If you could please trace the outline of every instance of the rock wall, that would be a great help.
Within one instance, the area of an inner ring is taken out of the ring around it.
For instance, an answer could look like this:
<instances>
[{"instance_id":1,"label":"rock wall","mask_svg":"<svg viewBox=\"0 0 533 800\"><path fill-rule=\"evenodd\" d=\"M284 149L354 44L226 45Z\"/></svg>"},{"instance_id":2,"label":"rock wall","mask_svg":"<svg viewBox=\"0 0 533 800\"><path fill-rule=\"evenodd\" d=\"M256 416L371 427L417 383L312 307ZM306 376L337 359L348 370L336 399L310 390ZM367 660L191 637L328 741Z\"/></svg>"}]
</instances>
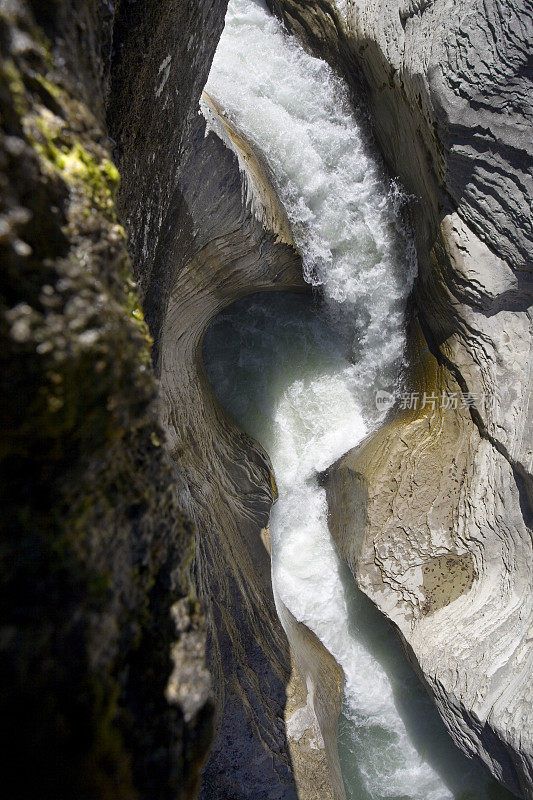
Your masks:
<instances>
[{"instance_id":1,"label":"rock wall","mask_svg":"<svg viewBox=\"0 0 533 800\"><path fill-rule=\"evenodd\" d=\"M187 565L194 556L194 533L178 502L173 465L164 448L157 410L157 388L150 357L151 341L138 298L122 219L129 218L136 277L148 284L155 255L138 246L140 219L135 189L149 202L141 240L155 248L166 199L173 192L186 138L223 24L225 4L198 2L27 2L11 0L0 8L0 180L2 185L0 240L2 267L0 298L2 448L0 454L2 516L0 661L3 723L10 734L4 748L6 784L13 785L15 797L72 798L189 797L196 793L198 777L212 734L213 701L204 662L205 626L190 587ZM169 652L176 639L174 676L182 691L164 695L173 666ZM121 203L116 203L119 180L111 150L123 173ZM174 63L165 60L157 48L172 48ZM161 149L155 166L154 140Z\"/></svg>"},{"instance_id":2,"label":"rock wall","mask_svg":"<svg viewBox=\"0 0 533 800\"><path fill-rule=\"evenodd\" d=\"M301 264L285 212L274 191L266 164L231 124L215 101L205 95L202 107L208 122L198 116L193 129L188 156L170 206L177 214L167 217L167 236L176 236L176 246L168 249L175 277L162 327L158 365L162 389L161 410L171 454L176 464L181 501L197 529L195 580L210 622L210 661L219 702L218 736L204 774L201 798L240 797L326 798L333 797L327 763L322 750L315 752L305 743L289 742L285 729L285 708L294 692L288 687L292 664L287 641L278 618L272 593L267 531L271 506L276 493L268 455L229 419L215 398L204 371L201 351L204 332L212 319L231 302L252 291L282 289L305 290ZM322 716L323 721L332 717L334 731L340 707L340 682L336 665L320 645L314 648L328 668L337 689L331 692L332 706ZM302 635L303 650L312 638L307 629ZM191 223L189 229L181 225L184 210ZM336 760L336 736L329 737ZM295 674L291 687L301 680Z\"/></svg>"},{"instance_id":3,"label":"rock wall","mask_svg":"<svg viewBox=\"0 0 533 800\"><path fill-rule=\"evenodd\" d=\"M186 154L191 126L198 113L198 104L208 76L213 56L223 28L227 0L158 0L148 3L124 1L119 6L115 16L112 53L108 74L107 120L114 143L114 154L122 177L119 203L129 236L130 250L147 320L157 349L162 322L174 277L170 264L167 216L176 217L177 211L171 204L176 198L175 189ZM181 225L188 225L185 215Z\"/></svg>"},{"instance_id":4,"label":"rock wall","mask_svg":"<svg viewBox=\"0 0 533 800\"><path fill-rule=\"evenodd\" d=\"M2 183L0 242L4 267L1 294L2 377L2 571L0 659L4 689L1 706L5 724L14 732L6 753L17 797L178 798L195 796L216 721L218 735L205 774L202 797L343 798L335 736L342 681L332 658L301 625L298 657L307 678L306 651L314 653L312 670L327 669L329 694L318 691L316 704L335 778L334 788L323 749L315 749L309 736L287 740L284 717L307 703L307 689L293 661L273 603L266 529L275 487L267 455L229 420L215 400L202 368L201 343L206 325L224 306L251 290L305 287L286 216L272 189L266 166L212 104L209 134L197 107L223 23L226 2L49 2L11 1L0 11L0 179ZM207 631L212 677L204 665Z\"/></svg>"},{"instance_id":5,"label":"rock wall","mask_svg":"<svg viewBox=\"0 0 533 800\"><path fill-rule=\"evenodd\" d=\"M421 272L414 290L410 372L404 389L419 393L418 409L410 413L397 407L385 427L330 470L329 486L332 529L362 588L397 626L456 743L468 754L481 758L504 784L517 794L532 797L531 642L532 600L531 481L531 294L532 193L530 52L532 11L530 3L429 1L413 2L350 0L344 3L276 0L270 3L311 48L328 58L359 92L363 88L375 135L389 167L413 195L412 212ZM423 404L423 394L456 396L447 409L439 400Z\"/></svg>"}]
</instances>

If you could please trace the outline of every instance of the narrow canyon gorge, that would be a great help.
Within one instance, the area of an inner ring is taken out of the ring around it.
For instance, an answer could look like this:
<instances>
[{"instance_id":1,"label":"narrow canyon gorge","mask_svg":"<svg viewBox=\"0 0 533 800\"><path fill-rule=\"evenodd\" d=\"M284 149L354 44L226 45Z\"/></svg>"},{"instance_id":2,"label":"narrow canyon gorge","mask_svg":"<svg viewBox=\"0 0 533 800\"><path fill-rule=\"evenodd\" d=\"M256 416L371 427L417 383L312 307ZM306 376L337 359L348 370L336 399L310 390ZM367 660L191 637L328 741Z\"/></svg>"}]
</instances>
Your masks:
<instances>
[{"instance_id":1,"label":"narrow canyon gorge","mask_svg":"<svg viewBox=\"0 0 533 800\"><path fill-rule=\"evenodd\" d=\"M0 643L6 775L16 798L115 800L487 800L533 797L532 308L532 74L533 7L528 0L230 0L7 0L0 4L0 247L2 255L2 618Z\"/></svg>"}]
</instances>

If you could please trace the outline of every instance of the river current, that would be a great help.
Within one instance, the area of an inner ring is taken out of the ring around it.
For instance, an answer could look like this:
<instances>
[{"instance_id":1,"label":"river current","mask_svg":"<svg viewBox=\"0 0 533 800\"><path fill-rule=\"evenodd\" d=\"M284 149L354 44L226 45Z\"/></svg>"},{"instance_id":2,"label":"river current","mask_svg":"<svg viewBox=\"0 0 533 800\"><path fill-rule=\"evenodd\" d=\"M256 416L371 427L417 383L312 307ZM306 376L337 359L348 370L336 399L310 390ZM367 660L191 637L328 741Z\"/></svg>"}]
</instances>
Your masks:
<instances>
[{"instance_id":1,"label":"river current","mask_svg":"<svg viewBox=\"0 0 533 800\"><path fill-rule=\"evenodd\" d=\"M324 62L307 54L257 0L230 0L226 23L206 89L223 106L231 119L265 153L303 258L305 278L316 287L314 298L280 293L253 295L236 303L213 322L203 343L206 369L218 399L236 421L262 444L271 457L280 495L271 515L273 589L293 614L315 632L345 671L345 687L339 734L339 753L348 800L486 800L507 797L488 774L457 751L388 624L356 587L350 573L338 557L328 529L325 493L316 476L379 424L383 412L375 407L376 390L395 391L404 347L404 309L417 268L410 232L402 221L401 207L405 199L396 183L387 178L364 132L360 112L354 111L345 85Z\"/></svg>"}]
</instances>

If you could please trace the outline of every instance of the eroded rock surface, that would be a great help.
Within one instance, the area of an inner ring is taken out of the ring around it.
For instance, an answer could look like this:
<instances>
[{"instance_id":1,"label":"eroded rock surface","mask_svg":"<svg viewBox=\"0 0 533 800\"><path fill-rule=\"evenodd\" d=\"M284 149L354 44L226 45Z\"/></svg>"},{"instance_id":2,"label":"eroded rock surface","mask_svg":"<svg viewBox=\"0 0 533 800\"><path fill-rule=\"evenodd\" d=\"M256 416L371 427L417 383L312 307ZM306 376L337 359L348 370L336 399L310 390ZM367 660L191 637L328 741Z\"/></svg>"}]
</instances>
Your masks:
<instances>
[{"instance_id":1,"label":"eroded rock surface","mask_svg":"<svg viewBox=\"0 0 533 800\"><path fill-rule=\"evenodd\" d=\"M410 655L419 668L455 741L469 754L479 756L502 782L519 795L532 796L532 688L531 417L532 177L531 138L531 4L524 2L399 2L395 0L332 2L272 0L271 4L311 48L330 59L356 89L364 87L375 135L389 166L414 196L412 210L420 268L413 304L420 326L414 325L410 340L414 367L405 389L429 394L455 395L458 408L427 405L414 414L402 413L330 471L332 529L362 588L399 627Z\"/></svg>"},{"instance_id":2,"label":"eroded rock surface","mask_svg":"<svg viewBox=\"0 0 533 800\"><path fill-rule=\"evenodd\" d=\"M20 797L193 797L213 731L213 681L217 690L219 734L204 780L203 797L324 797L333 795L324 750L286 741L284 716L291 665L287 642L273 606L269 556L263 544L274 488L268 457L226 417L215 401L202 369L201 340L208 321L230 302L250 290L304 287L286 215L271 188L266 166L212 106L217 134L207 132L197 106L223 24L225 1L189 2L24 3L4 2L0 14L2 128L0 146L2 282L3 436L1 459L3 516L1 642L4 723L14 732L7 754ZM206 635L210 631L210 675L205 664ZM152 357L161 373L161 394L153 374Z\"/></svg>"},{"instance_id":3,"label":"eroded rock surface","mask_svg":"<svg viewBox=\"0 0 533 800\"><path fill-rule=\"evenodd\" d=\"M287 739L284 718L291 664L288 644L277 615L272 594L269 554L264 542L275 486L268 455L229 419L214 397L202 364L202 339L209 322L228 304L253 290L305 289L300 258L294 244L286 214L273 189L266 164L225 117L217 103L206 95L202 107L209 124L197 117L189 154L171 205L177 212L166 231L176 236L176 246L168 251L181 259L173 264L175 279L162 328L159 369L162 389L161 414L168 432L168 446L176 465L182 503L197 529L196 583L210 622L210 661L219 697L220 712L218 736L205 771L201 797L315 798L318 786L327 787L327 796L333 796L323 746L314 750L305 740L292 746ZM332 707L322 718L333 718L334 731L339 709L341 683L338 679ZM192 237L179 223L184 208L191 222ZM336 738L328 737L336 754ZM333 662L331 676L338 674Z\"/></svg>"}]
</instances>

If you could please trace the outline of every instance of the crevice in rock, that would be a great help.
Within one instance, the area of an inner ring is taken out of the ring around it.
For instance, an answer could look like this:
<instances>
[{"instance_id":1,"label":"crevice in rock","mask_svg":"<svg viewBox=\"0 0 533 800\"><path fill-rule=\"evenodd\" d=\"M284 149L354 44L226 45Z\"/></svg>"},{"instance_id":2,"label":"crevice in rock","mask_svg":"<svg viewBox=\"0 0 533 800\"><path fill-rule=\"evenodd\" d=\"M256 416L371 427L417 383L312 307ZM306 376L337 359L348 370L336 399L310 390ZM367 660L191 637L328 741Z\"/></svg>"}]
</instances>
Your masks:
<instances>
[{"instance_id":1,"label":"crevice in rock","mask_svg":"<svg viewBox=\"0 0 533 800\"><path fill-rule=\"evenodd\" d=\"M479 431L481 437L490 443L505 459L524 484L529 511L531 517L531 508L533 497L533 477L520 462L513 459L505 445L489 433L486 424L477 406L473 401L469 406L469 412L473 422ZM471 396L472 392L459 367L448 358L436 342L435 338L422 313L419 310L419 320L430 350L437 360L449 370L464 394Z\"/></svg>"}]
</instances>

